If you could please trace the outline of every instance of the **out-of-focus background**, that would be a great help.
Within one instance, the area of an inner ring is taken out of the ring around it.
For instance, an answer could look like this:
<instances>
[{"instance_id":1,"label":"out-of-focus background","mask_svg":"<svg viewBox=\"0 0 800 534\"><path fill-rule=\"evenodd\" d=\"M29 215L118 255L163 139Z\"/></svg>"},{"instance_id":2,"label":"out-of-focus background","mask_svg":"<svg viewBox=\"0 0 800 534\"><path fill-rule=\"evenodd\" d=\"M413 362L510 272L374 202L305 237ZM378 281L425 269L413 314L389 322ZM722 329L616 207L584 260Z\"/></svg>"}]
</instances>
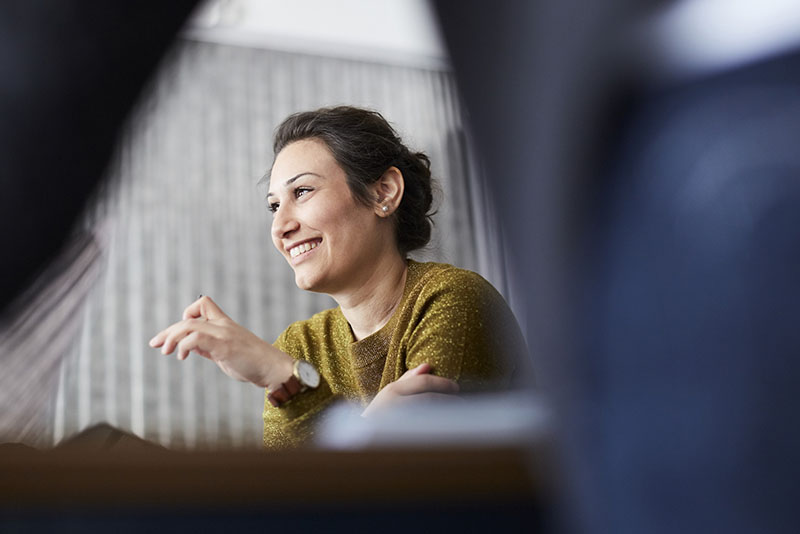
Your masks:
<instances>
[{"instance_id":1,"label":"out-of-focus background","mask_svg":"<svg viewBox=\"0 0 800 534\"><path fill-rule=\"evenodd\" d=\"M448 60L431 8L422 0L284 2L253 0L214 0L201 5L179 36L127 123L108 172L110 180L87 218L87 228L103 228L100 274L89 291L74 337L58 367L58 388L49 410L34 415L41 420L22 437L39 445L54 444L95 423L106 422L169 447L186 448L259 446L263 390L230 380L211 363L195 356L182 363L147 347L147 339L180 317L183 308L201 293L213 297L232 318L271 342L290 323L336 304L327 297L297 290L291 270L272 246L269 234L270 217L256 182L267 172L272 162L271 139L274 128L290 113L336 104L363 106L381 111L409 145L428 154L441 187L432 245L415 257L448 262L481 273L508 297L502 242L492 209L491 186L478 179L480 170L472 154Z\"/></svg>"}]
</instances>

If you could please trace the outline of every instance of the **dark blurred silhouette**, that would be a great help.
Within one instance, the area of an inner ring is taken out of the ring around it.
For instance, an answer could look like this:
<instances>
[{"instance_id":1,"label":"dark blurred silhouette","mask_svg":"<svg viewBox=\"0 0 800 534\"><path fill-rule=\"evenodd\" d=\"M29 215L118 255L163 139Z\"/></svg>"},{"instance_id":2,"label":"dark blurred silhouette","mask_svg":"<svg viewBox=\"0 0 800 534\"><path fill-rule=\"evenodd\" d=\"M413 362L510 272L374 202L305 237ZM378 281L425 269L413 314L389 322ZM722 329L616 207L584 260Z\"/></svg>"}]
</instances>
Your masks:
<instances>
[{"instance_id":1,"label":"dark blurred silhouette","mask_svg":"<svg viewBox=\"0 0 800 534\"><path fill-rule=\"evenodd\" d=\"M0 441L19 441L39 447L52 443L52 412L61 360L73 344L85 296L99 269L103 228L86 231L75 226L102 180L121 126L140 92L196 1L117 3L98 1L50 1L35 2L11 1L0 4L0 219L0 250L4 251L0 271L0 410Z\"/></svg>"},{"instance_id":2,"label":"dark blurred silhouette","mask_svg":"<svg viewBox=\"0 0 800 534\"><path fill-rule=\"evenodd\" d=\"M118 130L156 64L197 0L126 2L51 0L33 2L11 0L0 3L0 124L0 249L4 252L0 268L0 316L34 279L65 243L70 231L102 176L116 141Z\"/></svg>"},{"instance_id":3,"label":"dark blurred silhouette","mask_svg":"<svg viewBox=\"0 0 800 534\"><path fill-rule=\"evenodd\" d=\"M631 112L588 227L586 246L590 252L583 278L587 297L581 314L582 345L577 363L585 366L579 438L583 483L598 493L589 496L592 513L608 531L689 532L796 532L800 522L797 483L800 478L800 416L796 409L800 362L800 332L796 324L800 314L800 155L795 141L800 133L800 53L795 52L648 95Z\"/></svg>"},{"instance_id":4,"label":"dark blurred silhouette","mask_svg":"<svg viewBox=\"0 0 800 534\"><path fill-rule=\"evenodd\" d=\"M800 526L797 483L800 473L800 417L795 407L800 379L800 333L795 325L800 292L800 160L795 140L800 132L800 53L788 46L750 50L738 60L695 65L682 72L665 59L663 35L648 31L646 9L661 3L604 2L599 5L577 2L483 4L440 0L436 3L475 136L517 256L518 286L528 297L528 337L542 387L556 403L561 420L561 446L566 489L562 495L561 528L568 531L621 533L696 532L796 532ZM720 43L737 41L711 30L687 59L694 61ZM727 33L728 7L691 22ZM759 5L750 17L734 17L747 29L775 5ZM667 36L684 45L692 35L676 32Z\"/></svg>"}]
</instances>

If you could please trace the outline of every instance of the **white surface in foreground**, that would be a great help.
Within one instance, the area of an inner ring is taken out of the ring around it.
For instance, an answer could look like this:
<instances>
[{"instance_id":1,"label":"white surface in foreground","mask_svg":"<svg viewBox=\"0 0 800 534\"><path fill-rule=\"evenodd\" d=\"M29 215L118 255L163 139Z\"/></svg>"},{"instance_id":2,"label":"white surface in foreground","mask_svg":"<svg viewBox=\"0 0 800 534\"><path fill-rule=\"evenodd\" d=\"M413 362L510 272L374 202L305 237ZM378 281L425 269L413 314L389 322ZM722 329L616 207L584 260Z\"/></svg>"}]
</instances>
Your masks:
<instances>
[{"instance_id":1,"label":"white surface in foreground","mask_svg":"<svg viewBox=\"0 0 800 534\"><path fill-rule=\"evenodd\" d=\"M347 403L341 403L333 407L317 433L316 445L327 448L342 449L395 446L455 446L466 447L511 445L524 446L533 445L549 432L549 411L540 397L528 392L515 392L499 394L488 394L435 402L408 403L374 418L367 419L360 416L362 409Z\"/></svg>"}]
</instances>

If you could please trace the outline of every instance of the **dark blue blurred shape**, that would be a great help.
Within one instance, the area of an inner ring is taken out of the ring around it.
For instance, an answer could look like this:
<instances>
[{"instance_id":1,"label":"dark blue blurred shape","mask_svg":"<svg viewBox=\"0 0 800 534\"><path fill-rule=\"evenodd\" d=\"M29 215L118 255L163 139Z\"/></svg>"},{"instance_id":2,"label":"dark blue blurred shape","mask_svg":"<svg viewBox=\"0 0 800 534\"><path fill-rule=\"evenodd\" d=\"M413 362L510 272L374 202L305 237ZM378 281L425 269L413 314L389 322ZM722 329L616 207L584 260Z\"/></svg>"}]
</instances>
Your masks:
<instances>
[{"instance_id":1,"label":"dark blue blurred shape","mask_svg":"<svg viewBox=\"0 0 800 534\"><path fill-rule=\"evenodd\" d=\"M676 79L648 64L649 84L631 59L648 41L625 41L639 26L642 11L660 2L502 2L489 8L480 2L435 2L476 138L517 254L518 272L529 303L527 331L539 382L556 405L560 416L563 486L561 529L595 533L800 532L800 416L797 411L800 376L800 144L800 53L789 50L752 62Z\"/></svg>"},{"instance_id":2,"label":"dark blue blurred shape","mask_svg":"<svg viewBox=\"0 0 800 534\"><path fill-rule=\"evenodd\" d=\"M800 415L796 407L800 365L800 146L800 54L796 53L645 96L631 112L631 123L624 129L608 182L602 184L587 240L591 254L584 275L587 298L582 317L585 343L578 357L584 367L580 426L576 424L584 466L582 475L594 516L592 523L610 532L796 532L800 521L798 506Z\"/></svg>"}]
</instances>

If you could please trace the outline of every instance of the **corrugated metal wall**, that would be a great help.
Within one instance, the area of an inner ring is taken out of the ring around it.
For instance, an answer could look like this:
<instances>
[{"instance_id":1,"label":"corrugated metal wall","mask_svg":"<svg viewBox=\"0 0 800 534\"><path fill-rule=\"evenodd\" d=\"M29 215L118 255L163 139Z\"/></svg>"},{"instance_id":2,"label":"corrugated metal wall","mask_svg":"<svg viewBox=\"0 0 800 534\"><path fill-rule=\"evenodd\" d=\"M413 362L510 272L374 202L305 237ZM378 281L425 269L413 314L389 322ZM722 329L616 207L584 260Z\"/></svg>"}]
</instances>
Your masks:
<instances>
[{"instance_id":1,"label":"corrugated metal wall","mask_svg":"<svg viewBox=\"0 0 800 534\"><path fill-rule=\"evenodd\" d=\"M182 363L148 347L147 342L158 330L179 319L183 309L200 293L212 296L231 317L271 342L291 322L335 304L327 297L297 290L291 270L273 248L269 235L270 219L256 183L271 165L271 135L277 124L291 112L342 103L377 108L394 124L411 147L428 152L443 189L433 245L422 257L450 262L480 272L503 290L503 262L486 192L480 189L466 144L453 80L449 72L309 56L184 40L166 62L121 139L118 154L110 171L114 179L93 217L99 221L111 217L110 236L103 274L89 296L81 334L63 363L55 410L54 443L94 423L106 421L169 447L256 446L260 444L263 389L227 378L212 363L194 355Z\"/></svg>"}]
</instances>

